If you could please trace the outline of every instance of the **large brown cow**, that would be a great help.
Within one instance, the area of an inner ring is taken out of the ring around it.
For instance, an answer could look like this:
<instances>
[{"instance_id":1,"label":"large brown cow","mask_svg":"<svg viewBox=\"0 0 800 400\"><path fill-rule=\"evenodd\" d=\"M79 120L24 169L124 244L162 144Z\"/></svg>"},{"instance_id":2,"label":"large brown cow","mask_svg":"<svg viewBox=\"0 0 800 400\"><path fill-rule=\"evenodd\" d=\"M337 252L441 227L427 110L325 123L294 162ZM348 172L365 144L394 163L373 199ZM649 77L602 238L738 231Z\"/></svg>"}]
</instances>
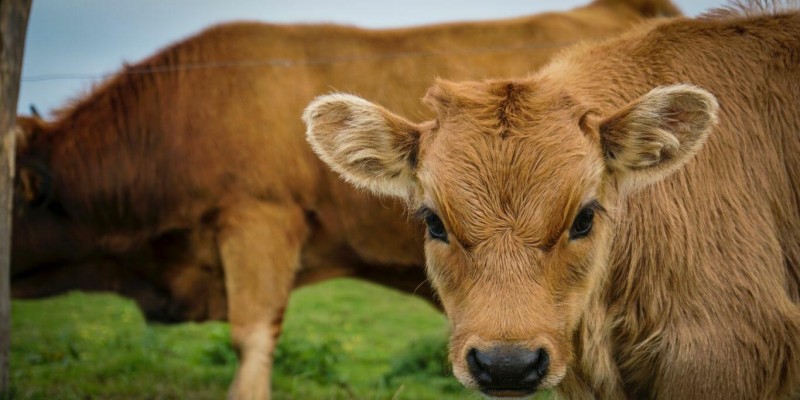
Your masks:
<instances>
[{"instance_id":1,"label":"large brown cow","mask_svg":"<svg viewBox=\"0 0 800 400\"><path fill-rule=\"evenodd\" d=\"M218 26L168 48L124 71L57 114L56 121L23 120L27 135L21 139L18 152L19 182L13 253L13 290L16 297L42 296L72 288L113 290L135 298L149 319L178 321L228 318L241 362L231 393L232 397L268 398L271 356L291 287L336 276L353 275L406 290L430 294L424 285L422 227L408 222L401 205L352 189L319 161L306 143L298 116L310 99L333 88L363 92L407 113L425 115L416 102L437 75L460 79L523 73L539 66L565 43L621 32L647 15L676 12L667 1L603 0L570 12L483 23L451 24L410 29L370 31L332 26L281 26L247 23Z\"/></svg>"},{"instance_id":2,"label":"large brown cow","mask_svg":"<svg viewBox=\"0 0 800 400\"><path fill-rule=\"evenodd\" d=\"M437 112L437 119L418 125L353 95L331 95L314 100L304 115L311 144L321 157L354 183L380 193L399 196L421 211L428 228L426 251L428 269L452 324L451 360L460 382L496 397L517 397L554 385L562 397L570 399L767 399L800 398L800 107L800 11L765 11L716 13L700 19L650 23L620 38L571 49L541 71L522 79L456 83L440 81L428 92L427 101Z\"/></svg>"}]
</instances>

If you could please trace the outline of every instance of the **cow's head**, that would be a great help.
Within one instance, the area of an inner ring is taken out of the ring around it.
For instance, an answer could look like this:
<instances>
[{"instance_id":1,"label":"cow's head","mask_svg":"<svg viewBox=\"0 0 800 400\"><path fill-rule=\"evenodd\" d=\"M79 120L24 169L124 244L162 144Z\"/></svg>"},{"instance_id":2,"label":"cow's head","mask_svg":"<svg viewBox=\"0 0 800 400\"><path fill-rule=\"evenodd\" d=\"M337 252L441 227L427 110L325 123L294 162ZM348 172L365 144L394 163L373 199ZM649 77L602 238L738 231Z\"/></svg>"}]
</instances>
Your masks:
<instances>
[{"instance_id":1,"label":"cow's head","mask_svg":"<svg viewBox=\"0 0 800 400\"><path fill-rule=\"evenodd\" d=\"M17 121L18 131L16 147L16 172L15 176L12 260L12 278L16 275L48 264L85 257L90 251L92 238L88 237L90 233L83 227L75 223L69 204L65 204L60 192L65 186L54 171L50 161L49 147L43 133L52 127L39 117L19 117Z\"/></svg>"},{"instance_id":2,"label":"cow's head","mask_svg":"<svg viewBox=\"0 0 800 400\"><path fill-rule=\"evenodd\" d=\"M19 117L18 122L11 275L13 295L18 298L38 298L73 290L112 291L135 300L148 320L162 322L200 321L226 318L224 282L218 261L214 239L209 232L177 229L156 234L116 229L119 224L105 222L105 214L116 211L107 207L93 207L93 190L84 191L83 196L75 196L85 185L85 171L90 171L98 177L112 181L113 175L95 165L96 161L84 150L88 143L68 140L71 133L38 117ZM57 150L52 142L58 139L64 139ZM75 169L79 164L90 167L82 170ZM75 126L69 129L87 129Z\"/></svg>"},{"instance_id":3,"label":"cow's head","mask_svg":"<svg viewBox=\"0 0 800 400\"><path fill-rule=\"evenodd\" d=\"M378 193L405 198L427 223L426 255L429 274L439 293L452 326L451 357L455 375L464 384L493 396L523 396L560 383L575 353L573 338L582 314L605 269L619 201L629 193L660 180L685 164L702 147L716 118L717 102L711 94L691 85L660 86L620 109L602 112L565 92L534 80L463 83L438 82L425 98L438 114L437 120L416 124L355 96L338 94L317 98L304 113L309 142L321 158L350 182Z\"/></svg>"}]
</instances>

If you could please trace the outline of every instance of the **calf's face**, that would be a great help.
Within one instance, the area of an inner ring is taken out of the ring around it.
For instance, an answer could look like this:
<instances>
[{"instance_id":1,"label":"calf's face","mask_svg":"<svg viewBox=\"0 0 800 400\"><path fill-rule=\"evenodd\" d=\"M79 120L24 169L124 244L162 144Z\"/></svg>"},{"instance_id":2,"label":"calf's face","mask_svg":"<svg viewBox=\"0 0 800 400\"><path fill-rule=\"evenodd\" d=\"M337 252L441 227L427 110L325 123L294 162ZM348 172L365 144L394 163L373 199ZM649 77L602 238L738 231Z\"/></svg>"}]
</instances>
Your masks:
<instances>
[{"instance_id":1,"label":"calf's face","mask_svg":"<svg viewBox=\"0 0 800 400\"><path fill-rule=\"evenodd\" d=\"M427 224L426 256L429 275L438 291L452 327L450 356L456 377L467 386L497 397L520 397L560 383L576 353L572 340L582 313L603 275L616 218L616 206L625 194L660 179L686 163L703 144L716 117L717 102L709 93L688 84L657 88L607 117L560 88L542 80L461 83L437 82L425 99L437 111L438 119L417 125L355 96L331 95L317 98L304 113L310 143L320 157L351 182L376 192L404 198Z\"/></svg>"}]
</instances>

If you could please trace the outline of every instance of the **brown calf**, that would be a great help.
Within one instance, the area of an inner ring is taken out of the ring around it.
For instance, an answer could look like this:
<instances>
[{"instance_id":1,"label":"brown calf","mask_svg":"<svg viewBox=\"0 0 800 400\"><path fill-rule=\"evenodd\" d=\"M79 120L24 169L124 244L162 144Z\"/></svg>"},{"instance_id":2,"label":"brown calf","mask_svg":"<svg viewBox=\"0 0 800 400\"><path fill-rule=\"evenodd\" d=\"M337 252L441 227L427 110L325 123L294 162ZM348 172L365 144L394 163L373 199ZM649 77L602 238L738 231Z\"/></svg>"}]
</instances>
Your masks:
<instances>
[{"instance_id":1,"label":"brown calf","mask_svg":"<svg viewBox=\"0 0 800 400\"><path fill-rule=\"evenodd\" d=\"M800 11L744 16L731 13L693 20L649 23L618 39L571 49L541 71L523 79L455 83L439 81L425 99L437 113L436 120L416 125L381 107L348 94L317 98L304 113L310 143L322 158L354 184L401 198L419 210L428 227L426 251L428 269L452 325L451 358L456 376L466 385L497 397L521 397L542 388L554 387L567 399L775 399L800 397L800 107Z\"/></svg>"},{"instance_id":2,"label":"brown calf","mask_svg":"<svg viewBox=\"0 0 800 400\"><path fill-rule=\"evenodd\" d=\"M113 290L136 299L149 319L170 321L228 319L241 362L230 396L251 399L268 397L272 353L290 290L295 286L339 276L353 275L426 296L421 225L410 223L398 203L352 189L318 160L304 140L302 123L297 117L312 98L332 88L362 92L406 113L423 114L416 101L437 75L458 79L473 79L499 74L522 74L540 65L566 43L622 32L646 15L676 12L668 1L602 0L574 11L499 21L376 31L323 25L283 26L249 23L223 24L172 46L140 63L133 65L60 112L54 121L24 120L27 133L17 152L19 183L13 249L13 292L16 297L35 297L72 289Z\"/></svg>"}]
</instances>

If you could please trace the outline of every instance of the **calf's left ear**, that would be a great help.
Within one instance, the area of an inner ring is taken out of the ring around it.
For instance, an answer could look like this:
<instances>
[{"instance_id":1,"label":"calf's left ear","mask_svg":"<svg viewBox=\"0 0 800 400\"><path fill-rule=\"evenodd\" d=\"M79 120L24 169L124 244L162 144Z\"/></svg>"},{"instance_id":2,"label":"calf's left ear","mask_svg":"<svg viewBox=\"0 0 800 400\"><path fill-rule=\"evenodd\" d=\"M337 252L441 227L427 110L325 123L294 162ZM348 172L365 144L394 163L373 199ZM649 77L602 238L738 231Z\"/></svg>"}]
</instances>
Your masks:
<instances>
[{"instance_id":1,"label":"calf's left ear","mask_svg":"<svg viewBox=\"0 0 800 400\"><path fill-rule=\"evenodd\" d=\"M398 116L379 106L358 97L346 94L332 94L316 98L310 103L302 116L307 128L307 139L318 156L345 179L357 186L366 188L376 193L408 198L414 186L416 162L419 144L420 127Z\"/></svg>"},{"instance_id":2,"label":"calf's left ear","mask_svg":"<svg viewBox=\"0 0 800 400\"><path fill-rule=\"evenodd\" d=\"M600 137L606 163L621 192L628 193L661 180L677 170L691 160L703 145L717 120L718 104L714 96L708 92L695 86L684 84L658 87L624 107L600 123Z\"/></svg>"}]
</instances>

